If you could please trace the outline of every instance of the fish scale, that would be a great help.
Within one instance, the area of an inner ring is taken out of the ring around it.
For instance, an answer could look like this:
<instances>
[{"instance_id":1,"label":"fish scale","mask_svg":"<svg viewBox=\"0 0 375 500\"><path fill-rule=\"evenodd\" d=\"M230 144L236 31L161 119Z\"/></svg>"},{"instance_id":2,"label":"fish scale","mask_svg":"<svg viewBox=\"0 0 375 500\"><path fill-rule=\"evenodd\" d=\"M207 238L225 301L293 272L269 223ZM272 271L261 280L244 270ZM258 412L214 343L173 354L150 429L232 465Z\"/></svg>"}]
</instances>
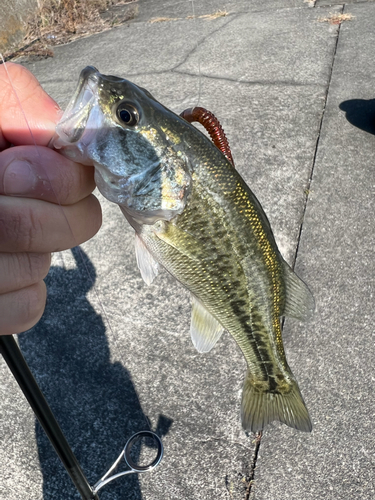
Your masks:
<instances>
[{"instance_id":1,"label":"fish scale","mask_svg":"<svg viewBox=\"0 0 375 500\"><path fill-rule=\"evenodd\" d=\"M166 224L165 232L158 228L154 231L152 226L144 226L141 235L147 245L162 264L193 293L198 297L213 315L235 338L243 352L253 374L258 373L267 381L270 370L267 365L261 366L271 358L268 348L261 337L270 335L264 326L265 319L250 297L258 296L258 302L263 302L257 293L248 286L249 279L240 263L232 257L236 254L242 261L249 253L249 245L240 245L239 250L235 245L235 236L231 227L231 213L223 210L218 206L207 202L207 191L214 188L218 194L218 186L222 187L224 196L232 196L226 189L230 175L225 169L223 182L218 169L212 171L214 187L209 184L204 187L197 180L192 183L194 187L187 204L188 209L171 222ZM234 199L239 199L248 211L242 220L244 233L252 243L253 251L258 251L262 240L251 237L249 233L261 230L261 225L252 208L242 195L242 190L238 187L233 194ZM277 318L276 336L280 331L280 306L277 311L272 311L272 316ZM221 260L231 263L231 267L227 270L222 269L220 265ZM227 253L222 252L223 244L218 247L217 241L222 241L223 235L227 248ZM170 230L170 226L177 228L180 239L172 237L175 231ZM201 233L205 234L205 241L198 240L193 236ZM190 254L195 264L193 270L186 254ZM267 295L272 296L274 292L271 281ZM184 245L184 235L192 238ZM218 253L216 261L211 260L214 253ZM253 345L250 350L246 340L250 340ZM243 340L244 329L247 330L245 342ZM202 254L194 254L194 248ZM285 355L283 349L278 357ZM264 354L259 352L264 346ZM199 171L194 177L199 178ZM254 354L257 361L254 364ZM172 242L172 246L165 241ZM256 223L254 231L254 219ZM276 322L272 321L274 327Z\"/></svg>"},{"instance_id":2,"label":"fish scale","mask_svg":"<svg viewBox=\"0 0 375 500\"><path fill-rule=\"evenodd\" d=\"M233 166L210 140L192 125L156 101L149 92L124 79L100 74L94 67L87 67L82 71L78 87L56 130L52 145L67 156L83 163L94 165L97 186L105 197L118 204L136 234L135 244L138 266L146 283L150 284L158 273L158 264L162 265L192 293L192 314L190 330L193 343L200 352L209 352L225 330L230 333L244 354L248 367L242 396L241 413L244 430L258 431L274 419L304 431L311 431L311 422L297 383L288 365L283 347L280 318L283 314L305 320L314 309L312 294L283 259L278 249L268 220L258 200Z\"/></svg>"},{"instance_id":3,"label":"fish scale","mask_svg":"<svg viewBox=\"0 0 375 500\"><path fill-rule=\"evenodd\" d=\"M238 255L244 255L249 249L251 245L255 243L271 276L271 285L269 288L269 297L273 297L273 328L281 360L286 362L282 340L280 322L280 317L282 314L282 304L285 298L285 290L282 284L282 266L279 264L282 259L278 251L267 219L264 216L262 221L259 215L259 204L252 193L241 182L237 181L237 187L232 196L234 205L237 206L238 211L244 218L237 222L243 225L241 235L248 235L252 232L252 238L247 238L246 245L238 247ZM213 170L213 174L219 185L225 189L229 175L228 168L223 175L220 175L218 169ZM254 323L254 310L252 315L252 329L258 332L263 329L264 322L261 319ZM231 224L226 224L228 232ZM259 340L256 344L260 347L261 341ZM225 179L220 183L220 177ZM284 369L288 365L284 362ZM249 280L251 283L251 276Z\"/></svg>"}]
</instances>

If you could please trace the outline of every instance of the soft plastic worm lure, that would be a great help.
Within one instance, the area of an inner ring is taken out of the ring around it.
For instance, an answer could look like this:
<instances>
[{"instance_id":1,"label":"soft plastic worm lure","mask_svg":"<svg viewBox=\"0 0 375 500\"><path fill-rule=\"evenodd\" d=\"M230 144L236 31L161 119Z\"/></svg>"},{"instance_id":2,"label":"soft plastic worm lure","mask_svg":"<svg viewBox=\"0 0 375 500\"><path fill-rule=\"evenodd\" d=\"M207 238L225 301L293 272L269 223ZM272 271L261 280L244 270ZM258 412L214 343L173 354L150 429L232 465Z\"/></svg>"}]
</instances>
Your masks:
<instances>
[{"instance_id":1,"label":"soft plastic worm lure","mask_svg":"<svg viewBox=\"0 0 375 500\"><path fill-rule=\"evenodd\" d=\"M219 121L213 113L202 107L195 107L193 108L189 108L183 111L180 116L190 123L195 122L199 122L208 132L213 142L224 155L231 163L234 167L234 163L229 144L222 127Z\"/></svg>"}]
</instances>

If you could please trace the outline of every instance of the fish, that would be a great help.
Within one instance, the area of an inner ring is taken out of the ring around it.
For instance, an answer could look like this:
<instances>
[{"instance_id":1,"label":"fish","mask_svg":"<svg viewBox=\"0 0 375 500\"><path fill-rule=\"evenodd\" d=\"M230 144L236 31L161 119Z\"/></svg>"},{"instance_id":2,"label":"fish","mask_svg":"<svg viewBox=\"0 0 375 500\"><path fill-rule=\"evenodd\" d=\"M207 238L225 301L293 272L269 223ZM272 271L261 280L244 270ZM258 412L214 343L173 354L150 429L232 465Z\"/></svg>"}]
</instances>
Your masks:
<instances>
[{"instance_id":1,"label":"fish","mask_svg":"<svg viewBox=\"0 0 375 500\"><path fill-rule=\"evenodd\" d=\"M214 347L224 331L230 332L245 357L248 367L243 387L241 406L242 427L247 431L257 432L273 421L278 420L293 428L308 432L312 431L312 423L297 382L287 362L282 339L282 317L289 316L302 321L310 318L314 310L314 299L306 284L297 276L279 252L269 221L258 200L235 168L205 134L157 101L148 91L123 78L101 74L95 67L89 66L81 71L77 88L60 121L50 145L75 161L95 167L95 181L100 191L108 200L117 204L135 232L135 248L138 267L145 282L151 285L161 265L191 292L192 306L190 331L193 344L200 353L208 352Z\"/></svg>"}]
</instances>

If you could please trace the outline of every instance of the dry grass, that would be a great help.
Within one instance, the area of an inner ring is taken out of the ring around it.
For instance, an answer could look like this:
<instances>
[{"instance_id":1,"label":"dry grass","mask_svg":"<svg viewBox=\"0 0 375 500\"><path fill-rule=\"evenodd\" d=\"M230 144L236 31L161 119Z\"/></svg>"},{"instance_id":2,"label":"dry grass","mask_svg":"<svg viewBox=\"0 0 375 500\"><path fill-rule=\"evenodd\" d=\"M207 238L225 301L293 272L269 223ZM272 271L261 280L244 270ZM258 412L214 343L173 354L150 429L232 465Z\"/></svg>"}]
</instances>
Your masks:
<instances>
[{"instance_id":1,"label":"dry grass","mask_svg":"<svg viewBox=\"0 0 375 500\"><path fill-rule=\"evenodd\" d=\"M120 23L112 20L106 20L101 17L102 13L112 6L131 3L136 0L38 0L38 10L28 19L27 24L28 29L23 44L23 48L11 56L30 55L35 55L47 57L53 55L51 46L67 43L78 38L107 30Z\"/></svg>"},{"instance_id":2,"label":"dry grass","mask_svg":"<svg viewBox=\"0 0 375 500\"><path fill-rule=\"evenodd\" d=\"M195 16L196 17L202 19L213 20L221 17L225 17L229 14L227 11L219 10L214 13L199 16ZM189 16L188 19L194 18L194 16L193 16Z\"/></svg>"},{"instance_id":3,"label":"dry grass","mask_svg":"<svg viewBox=\"0 0 375 500\"><path fill-rule=\"evenodd\" d=\"M133 3L138 0L38 0L38 10L27 20L27 32L20 50L4 53L6 59L22 56L33 56L46 57L53 56L53 46L67 43L79 38L107 30L134 17L134 12L130 11L128 17L122 17L120 21L116 19L105 19L101 14L111 7ZM214 13L198 16L190 16L186 19L197 18L211 20L227 16L228 12L221 10ZM150 20L150 23L174 21L182 18L172 18L160 17Z\"/></svg>"},{"instance_id":4,"label":"dry grass","mask_svg":"<svg viewBox=\"0 0 375 500\"><path fill-rule=\"evenodd\" d=\"M340 24L343 22L353 20L355 16L351 14L330 13L329 17L323 18L319 18L318 21L321 22L328 22L329 24L336 25Z\"/></svg>"},{"instance_id":5,"label":"dry grass","mask_svg":"<svg viewBox=\"0 0 375 500\"><path fill-rule=\"evenodd\" d=\"M186 19L195 19L197 18L202 19L213 20L218 18L227 16L229 13L225 11L220 10L212 14L209 14L197 16L187 16ZM159 18L154 18L149 21L151 23L164 22L181 20L184 18L177 18L157 17Z\"/></svg>"},{"instance_id":6,"label":"dry grass","mask_svg":"<svg viewBox=\"0 0 375 500\"><path fill-rule=\"evenodd\" d=\"M175 21L180 19L182 18L175 18L161 17L157 17L159 18L154 18L149 21L151 23L167 22L171 21Z\"/></svg>"},{"instance_id":7,"label":"dry grass","mask_svg":"<svg viewBox=\"0 0 375 500\"><path fill-rule=\"evenodd\" d=\"M226 11L220 10L212 14L204 15L198 17L200 18L204 18L210 20L216 19L222 17L226 17L229 13Z\"/></svg>"}]
</instances>

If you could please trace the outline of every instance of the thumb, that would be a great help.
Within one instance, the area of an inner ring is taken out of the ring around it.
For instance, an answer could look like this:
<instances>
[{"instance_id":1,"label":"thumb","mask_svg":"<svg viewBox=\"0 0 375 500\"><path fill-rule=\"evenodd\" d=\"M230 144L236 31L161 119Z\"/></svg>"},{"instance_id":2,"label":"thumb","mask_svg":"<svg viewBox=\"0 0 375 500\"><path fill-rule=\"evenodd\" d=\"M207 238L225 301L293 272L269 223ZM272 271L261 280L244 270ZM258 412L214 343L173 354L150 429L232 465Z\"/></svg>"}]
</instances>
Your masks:
<instances>
[{"instance_id":1,"label":"thumb","mask_svg":"<svg viewBox=\"0 0 375 500\"><path fill-rule=\"evenodd\" d=\"M16 145L24 145L36 143L40 145L47 145L54 133L55 126L61 115L61 110L54 100L43 90L40 84L33 74L23 66L13 63L0 64L0 149L5 149L7 142Z\"/></svg>"}]
</instances>

